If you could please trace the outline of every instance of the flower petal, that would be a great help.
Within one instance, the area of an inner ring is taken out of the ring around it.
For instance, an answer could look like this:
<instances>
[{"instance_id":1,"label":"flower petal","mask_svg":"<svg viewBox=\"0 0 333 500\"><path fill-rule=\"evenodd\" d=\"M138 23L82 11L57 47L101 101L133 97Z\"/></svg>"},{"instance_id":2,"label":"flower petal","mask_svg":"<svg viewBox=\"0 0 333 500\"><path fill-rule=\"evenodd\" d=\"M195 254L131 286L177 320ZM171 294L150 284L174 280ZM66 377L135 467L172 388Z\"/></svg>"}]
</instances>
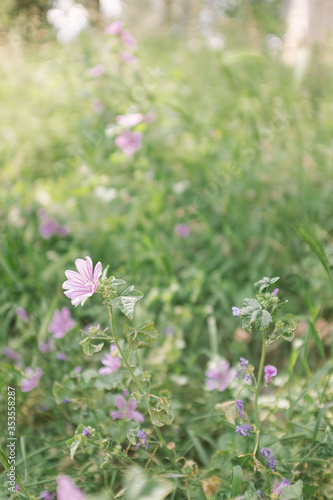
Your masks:
<instances>
[{"instance_id":1,"label":"flower petal","mask_svg":"<svg viewBox=\"0 0 333 500\"><path fill-rule=\"evenodd\" d=\"M127 405L126 406L126 401L122 395L118 394L115 399L115 403L117 407L121 410L123 410L125 409Z\"/></svg>"}]
</instances>

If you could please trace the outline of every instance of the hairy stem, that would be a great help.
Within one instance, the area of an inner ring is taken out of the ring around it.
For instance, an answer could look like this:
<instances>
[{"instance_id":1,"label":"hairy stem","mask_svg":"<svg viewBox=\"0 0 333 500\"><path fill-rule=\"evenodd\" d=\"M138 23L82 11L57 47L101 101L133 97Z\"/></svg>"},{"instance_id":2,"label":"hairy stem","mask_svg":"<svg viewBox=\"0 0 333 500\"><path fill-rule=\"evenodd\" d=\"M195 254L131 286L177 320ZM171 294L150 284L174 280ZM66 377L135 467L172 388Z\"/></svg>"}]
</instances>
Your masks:
<instances>
[{"instance_id":1,"label":"hairy stem","mask_svg":"<svg viewBox=\"0 0 333 500\"><path fill-rule=\"evenodd\" d=\"M261 381L264 367L266 348L266 335L265 330L263 330L262 335L263 340L262 347L261 357L258 376L257 383L256 391L255 394L254 415L255 424L257 432L259 429L258 408L258 397L259 397Z\"/></svg>"}]
</instances>

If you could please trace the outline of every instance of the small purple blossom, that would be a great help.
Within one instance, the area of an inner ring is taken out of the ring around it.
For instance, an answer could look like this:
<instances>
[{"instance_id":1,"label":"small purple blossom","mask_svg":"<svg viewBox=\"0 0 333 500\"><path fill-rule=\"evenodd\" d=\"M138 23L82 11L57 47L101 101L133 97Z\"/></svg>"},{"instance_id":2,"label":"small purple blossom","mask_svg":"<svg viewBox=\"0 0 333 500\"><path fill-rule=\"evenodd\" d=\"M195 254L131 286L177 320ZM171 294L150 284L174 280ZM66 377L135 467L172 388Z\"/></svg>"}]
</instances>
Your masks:
<instances>
[{"instance_id":1,"label":"small purple blossom","mask_svg":"<svg viewBox=\"0 0 333 500\"><path fill-rule=\"evenodd\" d=\"M71 299L72 305L77 306L79 303L84 304L88 297L90 297L96 292L99 280L102 273L102 266L101 261L97 263L93 272L93 264L91 259L88 255L85 259L75 259L75 265L79 272L68 270L64 272L68 280L63 283L62 288L68 290L63 293Z\"/></svg>"},{"instance_id":2,"label":"small purple blossom","mask_svg":"<svg viewBox=\"0 0 333 500\"><path fill-rule=\"evenodd\" d=\"M125 130L115 138L115 142L116 146L120 148L129 158L133 157L134 153L141 148L142 133L138 132L132 132L128 130Z\"/></svg>"},{"instance_id":3,"label":"small purple blossom","mask_svg":"<svg viewBox=\"0 0 333 500\"><path fill-rule=\"evenodd\" d=\"M188 224L182 223L180 224L176 224L174 228L174 232L176 236L183 238L187 238L189 236L190 232L190 228Z\"/></svg>"},{"instance_id":4,"label":"small purple blossom","mask_svg":"<svg viewBox=\"0 0 333 500\"><path fill-rule=\"evenodd\" d=\"M260 490L257 490L256 492L259 497L263 500L264 500L263 494L262 494Z\"/></svg>"},{"instance_id":5,"label":"small purple blossom","mask_svg":"<svg viewBox=\"0 0 333 500\"><path fill-rule=\"evenodd\" d=\"M29 322L29 318L26 311L23 308L19 307L16 310L16 314L25 322Z\"/></svg>"},{"instance_id":6,"label":"small purple blossom","mask_svg":"<svg viewBox=\"0 0 333 500\"><path fill-rule=\"evenodd\" d=\"M122 115L118 115L116 118L117 123L122 126L126 128L129 128L134 127L143 121L144 117L141 113L130 113L132 114Z\"/></svg>"},{"instance_id":7,"label":"small purple blossom","mask_svg":"<svg viewBox=\"0 0 333 500\"><path fill-rule=\"evenodd\" d=\"M174 329L172 325L168 325L165 330L165 334L169 336L173 336L174 334Z\"/></svg>"},{"instance_id":8,"label":"small purple blossom","mask_svg":"<svg viewBox=\"0 0 333 500\"><path fill-rule=\"evenodd\" d=\"M244 358L241 357L239 362L238 365L242 368L238 370L236 374L236 378L239 379L241 375L243 381L244 380L249 385L253 384L252 383L252 379L251 374L249 371L249 361Z\"/></svg>"},{"instance_id":9,"label":"small purple blossom","mask_svg":"<svg viewBox=\"0 0 333 500\"><path fill-rule=\"evenodd\" d=\"M124 396L127 397L129 396L129 391L128 390L124 390L123 393Z\"/></svg>"},{"instance_id":10,"label":"small purple blossom","mask_svg":"<svg viewBox=\"0 0 333 500\"><path fill-rule=\"evenodd\" d=\"M229 385L233 378L234 374L234 369L230 368L229 362L222 360L218 363L218 367L209 369L205 373L206 378L207 376L206 383L207 387L209 391L216 389L221 392L225 390Z\"/></svg>"},{"instance_id":11,"label":"small purple blossom","mask_svg":"<svg viewBox=\"0 0 333 500\"><path fill-rule=\"evenodd\" d=\"M275 479L273 487L271 491L271 493L277 495L278 497L281 495L282 491L285 486L290 486L290 483L285 477L282 482L279 485L279 481L276 479Z\"/></svg>"},{"instance_id":12,"label":"small purple blossom","mask_svg":"<svg viewBox=\"0 0 333 500\"><path fill-rule=\"evenodd\" d=\"M260 450L262 458L265 462L267 467L274 471L275 468L277 464L277 462L274 457L272 450L268 448L264 447Z\"/></svg>"},{"instance_id":13,"label":"small purple blossom","mask_svg":"<svg viewBox=\"0 0 333 500\"><path fill-rule=\"evenodd\" d=\"M107 34L116 35L120 35L122 32L123 26L123 22L121 21L114 21L105 28L105 33Z\"/></svg>"},{"instance_id":14,"label":"small purple blossom","mask_svg":"<svg viewBox=\"0 0 333 500\"><path fill-rule=\"evenodd\" d=\"M59 475L57 479L57 486L58 484L57 492L57 500L84 500L85 498L84 492L79 488L77 487L71 478L65 475Z\"/></svg>"},{"instance_id":15,"label":"small purple blossom","mask_svg":"<svg viewBox=\"0 0 333 500\"><path fill-rule=\"evenodd\" d=\"M80 373L82 371L82 367L80 366L76 366L78 367L75 367L74 371L78 373Z\"/></svg>"},{"instance_id":16,"label":"small purple blossom","mask_svg":"<svg viewBox=\"0 0 333 500\"><path fill-rule=\"evenodd\" d=\"M237 307L232 307L232 310L233 316L240 316L241 314L241 309Z\"/></svg>"},{"instance_id":17,"label":"small purple blossom","mask_svg":"<svg viewBox=\"0 0 333 500\"><path fill-rule=\"evenodd\" d=\"M40 234L44 239L48 239L54 235L58 233L59 225L56 219L52 218L44 218L40 225L39 226L39 230Z\"/></svg>"},{"instance_id":18,"label":"small purple blossom","mask_svg":"<svg viewBox=\"0 0 333 500\"><path fill-rule=\"evenodd\" d=\"M237 400L235 404L238 412L241 419L245 420L244 408L243 401L241 400Z\"/></svg>"},{"instance_id":19,"label":"small purple blossom","mask_svg":"<svg viewBox=\"0 0 333 500\"><path fill-rule=\"evenodd\" d=\"M57 359L61 361L68 361L68 358L65 353L61 352L58 352L57 355Z\"/></svg>"},{"instance_id":20,"label":"small purple blossom","mask_svg":"<svg viewBox=\"0 0 333 500\"><path fill-rule=\"evenodd\" d=\"M26 378L25 378L21 381L19 385L20 385L22 392L28 392L37 387L39 382L40 377L42 376L43 372L41 368L36 368L35 372L31 367L28 367L25 371Z\"/></svg>"},{"instance_id":21,"label":"small purple blossom","mask_svg":"<svg viewBox=\"0 0 333 500\"><path fill-rule=\"evenodd\" d=\"M72 400L65 398L62 400L62 403L67 404L68 403L72 403Z\"/></svg>"},{"instance_id":22,"label":"small purple blossom","mask_svg":"<svg viewBox=\"0 0 333 500\"><path fill-rule=\"evenodd\" d=\"M103 75L104 71L104 67L101 65L97 65L89 70L89 76L93 78L99 78Z\"/></svg>"},{"instance_id":23,"label":"small purple blossom","mask_svg":"<svg viewBox=\"0 0 333 500\"><path fill-rule=\"evenodd\" d=\"M137 402L134 398L130 398L128 404L125 399L122 395L118 394L115 399L115 403L117 407L120 411L114 411L110 412L110 416L112 416L113 420L118 419L126 419L130 420L132 419L140 423L144 421L143 415L139 412L135 410L137 406Z\"/></svg>"},{"instance_id":24,"label":"small purple blossom","mask_svg":"<svg viewBox=\"0 0 333 500\"><path fill-rule=\"evenodd\" d=\"M139 437L139 441L136 445L136 449L140 448L141 444L144 444L146 450L148 449L147 434L142 430L140 430L137 434L138 439Z\"/></svg>"},{"instance_id":25,"label":"small purple blossom","mask_svg":"<svg viewBox=\"0 0 333 500\"><path fill-rule=\"evenodd\" d=\"M98 370L99 374L102 375L110 374L120 368L121 364L121 357L117 356L115 357L113 353L118 353L117 347L113 344L112 344L110 349L111 353L106 353L104 357L101 361L103 365L106 365Z\"/></svg>"},{"instance_id":26,"label":"small purple blossom","mask_svg":"<svg viewBox=\"0 0 333 500\"><path fill-rule=\"evenodd\" d=\"M252 431L253 429L253 427L249 425L244 425L246 424L239 426L236 427L235 433L237 433L242 437L249 437L249 431Z\"/></svg>"},{"instance_id":27,"label":"small purple blossom","mask_svg":"<svg viewBox=\"0 0 333 500\"><path fill-rule=\"evenodd\" d=\"M88 438L92 435L91 434L85 426L84 429L82 433L82 435Z\"/></svg>"},{"instance_id":28,"label":"small purple blossom","mask_svg":"<svg viewBox=\"0 0 333 500\"><path fill-rule=\"evenodd\" d=\"M10 349L5 347L4 349L3 347L3 353L8 359L19 360L21 358L20 354L15 352Z\"/></svg>"},{"instance_id":29,"label":"small purple blossom","mask_svg":"<svg viewBox=\"0 0 333 500\"><path fill-rule=\"evenodd\" d=\"M272 365L267 365L264 367L265 377L265 381L269 386L272 382L272 378L276 376L277 374L277 368Z\"/></svg>"},{"instance_id":30,"label":"small purple blossom","mask_svg":"<svg viewBox=\"0 0 333 500\"><path fill-rule=\"evenodd\" d=\"M277 287L275 290L274 288L273 295L276 296L278 294L279 290Z\"/></svg>"},{"instance_id":31,"label":"small purple blossom","mask_svg":"<svg viewBox=\"0 0 333 500\"><path fill-rule=\"evenodd\" d=\"M68 331L72 329L74 325L74 321L71 317L70 311L68 307L64 307L60 310L55 310L50 324L48 330L51 334L52 333L54 338L59 339L63 338Z\"/></svg>"},{"instance_id":32,"label":"small purple blossom","mask_svg":"<svg viewBox=\"0 0 333 500\"><path fill-rule=\"evenodd\" d=\"M47 491L43 491L37 498L39 499L48 500L53 500L53 497L54 499L56 495L54 492L54 494L52 493Z\"/></svg>"},{"instance_id":33,"label":"small purple blossom","mask_svg":"<svg viewBox=\"0 0 333 500\"><path fill-rule=\"evenodd\" d=\"M53 338L49 338L46 343L42 341L38 343L39 350L44 353L49 352L54 350Z\"/></svg>"}]
</instances>

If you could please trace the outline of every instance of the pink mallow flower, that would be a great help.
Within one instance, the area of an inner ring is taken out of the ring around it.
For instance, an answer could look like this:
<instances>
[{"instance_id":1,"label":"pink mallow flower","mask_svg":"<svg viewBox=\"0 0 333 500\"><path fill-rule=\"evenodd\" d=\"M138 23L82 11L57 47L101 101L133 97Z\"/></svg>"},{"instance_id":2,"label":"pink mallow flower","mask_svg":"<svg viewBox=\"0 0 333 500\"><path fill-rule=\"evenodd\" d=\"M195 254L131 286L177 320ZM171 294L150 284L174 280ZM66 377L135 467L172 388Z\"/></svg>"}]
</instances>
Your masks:
<instances>
[{"instance_id":1,"label":"pink mallow flower","mask_svg":"<svg viewBox=\"0 0 333 500\"><path fill-rule=\"evenodd\" d=\"M222 360L218 363L218 367L209 369L205 373L206 378L207 376L206 382L206 386L210 391L216 389L221 392L225 390L229 385L233 378L234 374L234 369L230 368L230 364L226 361Z\"/></svg>"},{"instance_id":2,"label":"pink mallow flower","mask_svg":"<svg viewBox=\"0 0 333 500\"><path fill-rule=\"evenodd\" d=\"M19 307L16 310L16 314L25 322L29 322L29 318L27 313L23 308Z\"/></svg>"},{"instance_id":3,"label":"pink mallow flower","mask_svg":"<svg viewBox=\"0 0 333 500\"><path fill-rule=\"evenodd\" d=\"M54 339L50 338L46 341L48 342L44 342L42 341L38 343L39 350L44 353L49 352L54 350L54 345L53 340Z\"/></svg>"},{"instance_id":4,"label":"pink mallow flower","mask_svg":"<svg viewBox=\"0 0 333 500\"><path fill-rule=\"evenodd\" d=\"M121 21L114 21L105 28L105 33L107 34L116 35L120 35L122 32L123 26L123 22Z\"/></svg>"},{"instance_id":5,"label":"pink mallow flower","mask_svg":"<svg viewBox=\"0 0 333 500\"><path fill-rule=\"evenodd\" d=\"M92 261L90 257L86 255L86 260L82 259L76 259L75 262L76 267L79 272L68 270L64 272L68 280L63 283L62 288L66 290L64 294L71 299L72 305L77 306L80 302L82 306L87 299L93 295L96 292L100 276L102 275L102 266L101 261L97 263L94 270Z\"/></svg>"},{"instance_id":6,"label":"pink mallow flower","mask_svg":"<svg viewBox=\"0 0 333 500\"><path fill-rule=\"evenodd\" d=\"M118 394L115 399L115 403L120 411L111 411L109 416L112 416L113 420L118 419L122 419L135 420L136 422L143 423L144 419L143 415L139 412L135 410L137 406L137 402L134 398L130 398L128 404L125 399L122 395Z\"/></svg>"},{"instance_id":7,"label":"pink mallow flower","mask_svg":"<svg viewBox=\"0 0 333 500\"><path fill-rule=\"evenodd\" d=\"M131 114L124 115L120 115L115 118L119 125L120 125L127 128L134 127L143 121L144 117L141 113L129 113Z\"/></svg>"},{"instance_id":8,"label":"pink mallow flower","mask_svg":"<svg viewBox=\"0 0 333 500\"><path fill-rule=\"evenodd\" d=\"M60 226L57 220L53 218L49 218L46 216L47 217L43 218L41 223L39 227L39 231L43 239L48 239L55 235L56 234L63 237L68 235L68 229L64 226Z\"/></svg>"},{"instance_id":9,"label":"pink mallow flower","mask_svg":"<svg viewBox=\"0 0 333 500\"><path fill-rule=\"evenodd\" d=\"M269 386L272 382L272 378L276 376L277 374L277 369L276 367L271 365L268 365L264 367L265 377L265 381Z\"/></svg>"},{"instance_id":10,"label":"pink mallow flower","mask_svg":"<svg viewBox=\"0 0 333 500\"><path fill-rule=\"evenodd\" d=\"M84 492L79 488L76 485L71 478L65 475L59 475L57 478L57 486L58 484L57 493L57 500L84 500L85 498Z\"/></svg>"},{"instance_id":11,"label":"pink mallow flower","mask_svg":"<svg viewBox=\"0 0 333 500\"><path fill-rule=\"evenodd\" d=\"M3 354L9 359L15 360L19 360L21 357L19 353L17 353L6 347L4 348L3 349Z\"/></svg>"},{"instance_id":12,"label":"pink mallow flower","mask_svg":"<svg viewBox=\"0 0 333 500\"><path fill-rule=\"evenodd\" d=\"M54 338L59 339L63 338L68 331L72 329L74 325L74 321L71 317L69 308L64 307L60 310L55 310L50 324L48 330L51 334L52 333Z\"/></svg>"},{"instance_id":13,"label":"pink mallow flower","mask_svg":"<svg viewBox=\"0 0 333 500\"><path fill-rule=\"evenodd\" d=\"M89 76L93 78L99 78L103 75L104 71L104 67L101 65L97 65L89 70Z\"/></svg>"},{"instance_id":14,"label":"pink mallow flower","mask_svg":"<svg viewBox=\"0 0 333 500\"><path fill-rule=\"evenodd\" d=\"M54 492L54 494L48 491L44 491L36 498L46 500L53 500L55 498L56 494Z\"/></svg>"},{"instance_id":15,"label":"pink mallow flower","mask_svg":"<svg viewBox=\"0 0 333 500\"><path fill-rule=\"evenodd\" d=\"M174 226L174 231L175 235L182 238L186 238L189 236L190 232L190 228L188 224L182 223L180 224L176 224L175 228Z\"/></svg>"},{"instance_id":16,"label":"pink mallow flower","mask_svg":"<svg viewBox=\"0 0 333 500\"><path fill-rule=\"evenodd\" d=\"M115 142L116 146L123 150L123 151L129 158L133 157L134 153L141 148L141 143L142 133L138 132L133 132L126 130L116 137Z\"/></svg>"},{"instance_id":17,"label":"pink mallow flower","mask_svg":"<svg viewBox=\"0 0 333 500\"><path fill-rule=\"evenodd\" d=\"M26 378L23 379L20 383L20 385L22 392L28 392L37 387L39 382L40 377L42 376L43 372L41 368L36 368L36 369L35 373L32 368L28 367L25 371Z\"/></svg>"},{"instance_id":18,"label":"pink mallow flower","mask_svg":"<svg viewBox=\"0 0 333 500\"><path fill-rule=\"evenodd\" d=\"M98 370L99 374L102 375L110 374L120 368L121 364L121 359L118 355L117 357L118 352L117 348L113 343L110 348L110 354L106 353L104 357L101 361L103 365L106 365Z\"/></svg>"},{"instance_id":19,"label":"pink mallow flower","mask_svg":"<svg viewBox=\"0 0 333 500\"><path fill-rule=\"evenodd\" d=\"M121 35L122 40L124 44L130 48L135 49L137 48L137 44L136 41L129 32L130 31L124 30L122 30Z\"/></svg>"},{"instance_id":20,"label":"pink mallow flower","mask_svg":"<svg viewBox=\"0 0 333 500\"><path fill-rule=\"evenodd\" d=\"M120 54L121 58L125 63L129 64L133 63L137 61L137 57L132 54L133 53L128 52L124 52Z\"/></svg>"}]
</instances>

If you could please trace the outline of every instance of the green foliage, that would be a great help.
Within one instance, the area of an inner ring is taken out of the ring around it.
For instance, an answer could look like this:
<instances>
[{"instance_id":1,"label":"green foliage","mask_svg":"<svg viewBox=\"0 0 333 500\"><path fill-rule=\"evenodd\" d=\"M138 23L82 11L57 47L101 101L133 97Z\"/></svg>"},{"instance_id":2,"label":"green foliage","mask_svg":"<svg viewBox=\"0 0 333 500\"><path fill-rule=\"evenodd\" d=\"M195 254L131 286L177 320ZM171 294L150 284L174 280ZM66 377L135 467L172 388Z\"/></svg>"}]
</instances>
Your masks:
<instances>
[{"instance_id":1,"label":"green foliage","mask_svg":"<svg viewBox=\"0 0 333 500\"><path fill-rule=\"evenodd\" d=\"M145 323L136 329L131 327L127 325L124 325L123 332L128 342L129 342L130 348L134 350L143 348L150 347L151 343L156 341L158 337L158 332L154 327L154 323L151 321L146 321Z\"/></svg>"},{"instance_id":2,"label":"green foliage","mask_svg":"<svg viewBox=\"0 0 333 500\"><path fill-rule=\"evenodd\" d=\"M125 315L130 319L133 319L134 313L134 309L136 302L142 298L143 296L142 292L135 290L133 286L129 286L125 291L121 293L121 295L109 301L109 304L115 306Z\"/></svg>"},{"instance_id":3,"label":"green foliage","mask_svg":"<svg viewBox=\"0 0 333 500\"><path fill-rule=\"evenodd\" d=\"M280 500L303 500L302 492L303 488L303 482L300 480L293 485L284 487L282 492L280 496Z\"/></svg>"}]
</instances>

